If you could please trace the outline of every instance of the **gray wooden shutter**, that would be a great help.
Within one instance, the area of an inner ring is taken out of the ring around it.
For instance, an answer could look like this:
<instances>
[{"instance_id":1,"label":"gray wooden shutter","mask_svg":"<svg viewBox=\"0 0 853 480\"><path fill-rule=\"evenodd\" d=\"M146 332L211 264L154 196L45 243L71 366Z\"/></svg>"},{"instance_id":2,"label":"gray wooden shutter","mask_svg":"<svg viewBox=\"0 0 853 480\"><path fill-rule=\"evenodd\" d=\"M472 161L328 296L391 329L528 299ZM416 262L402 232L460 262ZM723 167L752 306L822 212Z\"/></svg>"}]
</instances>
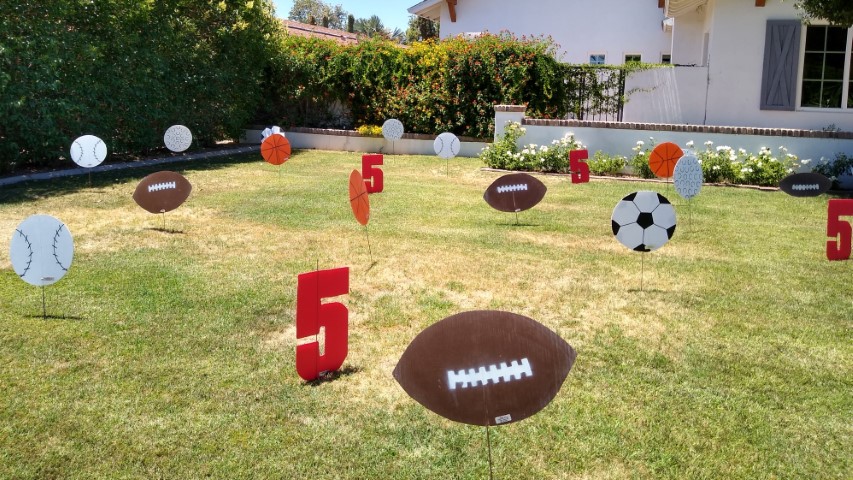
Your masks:
<instances>
[{"instance_id":1,"label":"gray wooden shutter","mask_svg":"<svg viewBox=\"0 0 853 480\"><path fill-rule=\"evenodd\" d=\"M800 41L801 22L797 20L767 20L760 108L764 110L781 110L794 111L796 106L797 78Z\"/></svg>"}]
</instances>

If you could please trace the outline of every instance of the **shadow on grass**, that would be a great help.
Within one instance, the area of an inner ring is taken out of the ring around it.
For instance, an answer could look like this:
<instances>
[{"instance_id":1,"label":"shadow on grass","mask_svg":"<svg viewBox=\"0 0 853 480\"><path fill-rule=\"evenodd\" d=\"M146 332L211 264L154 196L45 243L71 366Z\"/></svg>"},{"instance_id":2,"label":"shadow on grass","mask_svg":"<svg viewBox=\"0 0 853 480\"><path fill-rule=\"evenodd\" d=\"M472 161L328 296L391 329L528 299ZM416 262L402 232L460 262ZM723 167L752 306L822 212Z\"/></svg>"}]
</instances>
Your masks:
<instances>
[{"instance_id":1,"label":"shadow on grass","mask_svg":"<svg viewBox=\"0 0 853 480\"><path fill-rule=\"evenodd\" d=\"M57 315L51 314L45 315L39 314L37 315L28 315L24 318L34 319L55 320L68 320L81 321L85 319L83 317L67 315Z\"/></svg>"},{"instance_id":2,"label":"shadow on grass","mask_svg":"<svg viewBox=\"0 0 853 480\"><path fill-rule=\"evenodd\" d=\"M164 170L170 170L179 172L216 170L240 163L255 162L260 160L256 152L251 152L212 158L184 161L147 166L133 167L52 179L48 180L33 180L0 188L0 204L18 204L36 200L44 197L70 194L83 190L95 190L110 187L116 184L139 180L152 173Z\"/></svg>"},{"instance_id":3,"label":"shadow on grass","mask_svg":"<svg viewBox=\"0 0 853 480\"><path fill-rule=\"evenodd\" d=\"M186 233L182 230L171 229L159 227L145 227L144 230L160 232L160 233L173 234L183 234Z\"/></svg>"},{"instance_id":4,"label":"shadow on grass","mask_svg":"<svg viewBox=\"0 0 853 480\"><path fill-rule=\"evenodd\" d=\"M315 387L338 380L340 378L352 375L361 371L361 368L350 365L345 365L339 370L328 372L322 372L318 378L314 380L303 383L308 386Z\"/></svg>"},{"instance_id":5,"label":"shadow on grass","mask_svg":"<svg viewBox=\"0 0 853 480\"><path fill-rule=\"evenodd\" d=\"M626 290L629 293L652 294L657 294L668 293L667 291L659 289L651 288L642 288L644 289L636 288L630 288Z\"/></svg>"}]
</instances>

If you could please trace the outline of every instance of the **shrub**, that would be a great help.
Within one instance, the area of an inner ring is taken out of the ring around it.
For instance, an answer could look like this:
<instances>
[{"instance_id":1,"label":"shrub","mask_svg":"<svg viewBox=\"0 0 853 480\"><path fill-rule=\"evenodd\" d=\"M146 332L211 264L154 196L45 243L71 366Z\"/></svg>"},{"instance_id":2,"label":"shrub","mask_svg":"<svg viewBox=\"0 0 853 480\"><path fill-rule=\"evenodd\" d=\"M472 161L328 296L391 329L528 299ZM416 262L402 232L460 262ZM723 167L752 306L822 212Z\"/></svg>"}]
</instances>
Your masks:
<instances>
[{"instance_id":1,"label":"shrub","mask_svg":"<svg viewBox=\"0 0 853 480\"><path fill-rule=\"evenodd\" d=\"M513 169L519 162L517 146L517 142L527 131L517 122L507 122L505 129L505 133L493 143L484 147L479 156L486 166L498 169Z\"/></svg>"},{"instance_id":2,"label":"shrub","mask_svg":"<svg viewBox=\"0 0 853 480\"><path fill-rule=\"evenodd\" d=\"M839 152L832 161L824 157L812 168L814 172L822 174L835 181L837 181L838 177L844 175L853 175L853 156L849 156L843 153Z\"/></svg>"},{"instance_id":3,"label":"shrub","mask_svg":"<svg viewBox=\"0 0 853 480\"><path fill-rule=\"evenodd\" d=\"M162 146L162 134L171 124L180 123L190 127L197 142L203 145L224 138L238 138L261 102L261 84L279 44L281 29L268 2L222 2L203 8L188 0L165 2L122 2L107 0L96 2L0 2L0 170L50 164L66 156L73 139L84 134L96 134L106 142L111 153L143 153Z\"/></svg>"},{"instance_id":4,"label":"shrub","mask_svg":"<svg viewBox=\"0 0 853 480\"><path fill-rule=\"evenodd\" d=\"M614 175L620 173L623 168L627 165L627 158L618 155L612 156L600 151L596 151L592 159L586 161L589 166L591 173L595 175Z\"/></svg>"},{"instance_id":5,"label":"shrub","mask_svg":"<svg viewBox=\"0 0 853 480\"><path fill-rule=\"evenodd\" d=\"M654 178L656 177L649 165L649 158L654 145L654 139L650 137L650 146L644 147L646 142L638 141L636 145L632 150L635 152L631 160L630 164L633 171L636 176L647 179Z\"/></svg>"},{"instance_id":6,"label":"shrub","mask_svg":"<svg viewBox=\"0 0 853 480\"><path fill-rule=\"evenodd\" d=\"M362 135L368 136L381 137L383 134L381 126L373 125L362 125L355 130Z\"/></svg>"},{"instance_id":7,"label":"shrub","mask_svg":"<svg viewBox=\"0 0 853 480\"><path fill-rule=\"evenodd\" d=\"M525 171L534 171L554 173L569 173L569 152L584 147L574 139L573 133L569 132L560 139L555 140L549 145L541 145L531 144L525 145L520 152L517 148L517 142L527 132L518 122L509 122L506 127L504 135L495 142L482 150L480 157L487 166L501 169Z\"/></svg>"},{"instance_id":8,"label":"shrub","mask_svg":"<svg viewBox=\"0 0 853 480\"><path fill-rule=\"evenodd\" d=\"M705 144L705 150L697 154L701 164L705 181L711 183L729 182L739 184L746 184L764 186L773 186L778 185L779 181L799 166L797 156L788 153L786 147L780 147L780 156L774 156L769 148L764 147L756 154L752 154L743 149L735 150L728 146L719 146L713 149L713 143L708 140Z\"/></svg>"}]
</instances>

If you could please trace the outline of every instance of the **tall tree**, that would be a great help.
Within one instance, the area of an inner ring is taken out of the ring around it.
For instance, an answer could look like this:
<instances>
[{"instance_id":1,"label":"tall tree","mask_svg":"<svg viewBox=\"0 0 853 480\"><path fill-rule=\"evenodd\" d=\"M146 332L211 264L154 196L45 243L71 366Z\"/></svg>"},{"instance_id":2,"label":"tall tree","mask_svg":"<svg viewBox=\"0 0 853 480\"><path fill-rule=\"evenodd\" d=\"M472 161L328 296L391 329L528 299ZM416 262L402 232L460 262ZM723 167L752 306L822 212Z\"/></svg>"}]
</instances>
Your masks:
<instances>
[{"instance_id":1,"label":"tall tree","mask_svg":"<svg viewBox=\"0 0 853 480\"><path fill-rule=\"evenodd\" d=\"M386 27L376 14L368 18L362 18L355 21L355 32L370 37L379 37L391 40L398 43L406 43L406 33L397 27L393 31Z\"/></svg>"},{"instance_id":2,"label":"tall tree","mask_svg":"<svg viewBox=\"0 0 853 480\"><path fill-rule=\"evenodd\" d=\"M409 19L408 27L405 33L406 43L410 44L416 41L424 41L430 39L438 39L439 35L439 23L425 18L412 15Z\"/></svg>"},{"instance_id":3,"label":"tall tree","mask_svg":"<svg viewBox=\"0 0 853 480\"><path fill-rule=\"evenodd\" d=\"M853 26L853 1L849 0L798 0L795 5L804 15L806 19L824 19L835 25L846 26Z\"/></svg>"},{"instance_id":4,"label":"tall tree","mask_svg":"<svg viewBox=\"0 0 853 480\"><path fill-rule=\"evenodd\" d=\"M329 28L342 30L346 29L348 12L345 11L340 4L334 5L328 4L321 0L295 0L288 16L290 20L307 23L310 17L317 19L329 18Z\"/></svg>"}]
</instances>

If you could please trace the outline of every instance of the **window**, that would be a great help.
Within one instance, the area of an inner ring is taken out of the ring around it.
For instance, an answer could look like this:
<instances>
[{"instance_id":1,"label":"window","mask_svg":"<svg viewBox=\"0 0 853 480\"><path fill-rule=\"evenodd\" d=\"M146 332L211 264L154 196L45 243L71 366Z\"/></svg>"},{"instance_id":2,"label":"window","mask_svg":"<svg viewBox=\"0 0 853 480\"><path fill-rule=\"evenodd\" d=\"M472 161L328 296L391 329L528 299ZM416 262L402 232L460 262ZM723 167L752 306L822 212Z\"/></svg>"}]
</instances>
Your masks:
<instances>
[{"instance_id":1,"label":"window","mask_svg":"<svg viewBox=\"0 0 853 480\"><path fill-rule=\"evenodd\" d=\"M640 63L641 61L641 55L639 54L626 54L624 57L624 62L625 64L632 63Z\"/></svg>"},{"instance_id":2,"label":"window","mask_svg":"<svg viewBox=\"0 0 853 480\"><path fill-rule=\"evenodd\" d=\"M590 54L589 57L589 64L594 65L601 65L605 64L605 54Z\"/></svg>"},{"instance_id":3,"label":"window","mask_svg":"<svg viewBox=\"0 0 853 480\"><path fill-rule=\"evenodd\" d=\"M671 64L671 54L667 54L669 53L665 54L661 54L661 63L664 64Z\"/></svg>"},{"instance_id":4,"label":"window","mask_svg":"<svg viewBox=\"0 0 853 480\"><path fill-rule=\"evenodd\" d=\"M806 27L805 47L802 61L801 106L823 108L853 108L853 66L851 62L853 29L822 25L812 25Z\"/></svg>"}]
</instances>

